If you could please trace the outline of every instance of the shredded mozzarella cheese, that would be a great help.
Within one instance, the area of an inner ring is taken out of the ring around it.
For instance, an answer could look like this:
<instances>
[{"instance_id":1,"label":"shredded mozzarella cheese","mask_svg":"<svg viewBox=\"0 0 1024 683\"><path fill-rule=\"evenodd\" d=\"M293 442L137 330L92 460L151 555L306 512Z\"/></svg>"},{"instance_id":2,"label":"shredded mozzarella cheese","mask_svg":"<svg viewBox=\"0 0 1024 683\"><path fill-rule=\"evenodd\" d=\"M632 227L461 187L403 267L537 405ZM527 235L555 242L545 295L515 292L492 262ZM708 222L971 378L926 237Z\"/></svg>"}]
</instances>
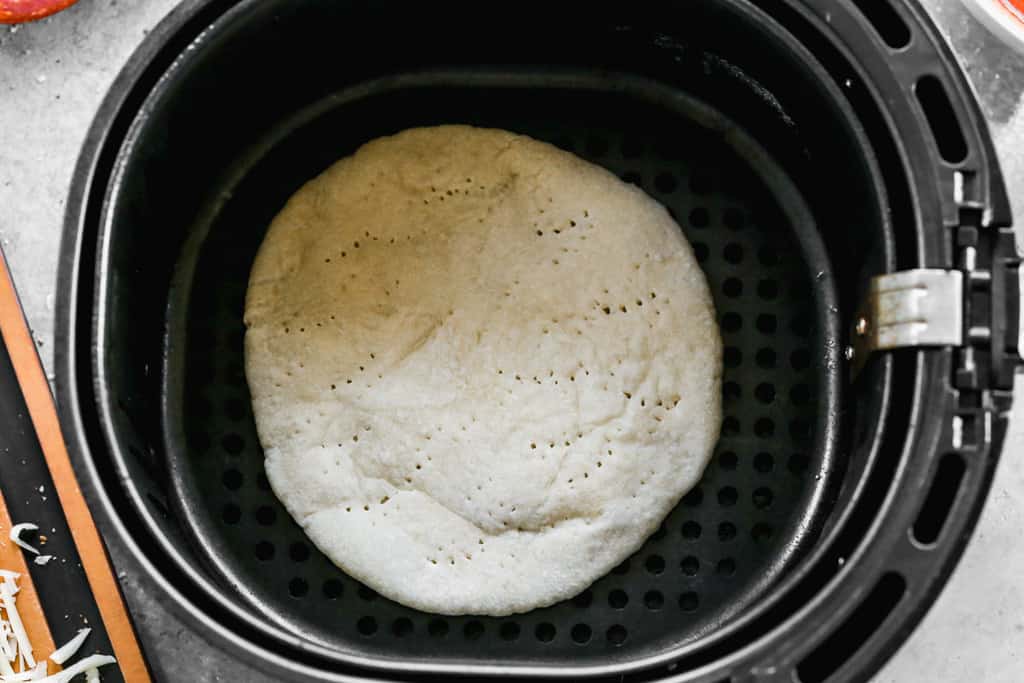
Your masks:
<instances>
[{"instance_id":1,"label":"shredded mozzarella cheese","mask_svg":"<svg viewBox=\"0 0 1024 683\"><path fill-rule=\"evenodd\" d=\"M16 597L20 590L18 583L20 573L0 568L0 683L22 683L35 681L39 683L69 683L76 675L85 674L86 683L100 683L99 667L115 663L116 659L112 656L96 654L87 656L65 669L52 675L47 675L47 660L36 663L32 645L17 608ZM82 628L67 642L52 653L48 658L58 665L63 665L77 654L91 632L91 628ZM21 532L39 530L36 524L22 523L13 526L10 531L10 539L21 548L36 555L34 562L38 565L44 565L53 559L53 555L40 555L37 549L20 539Z\"/></svg>"},{"instance_id":2,"label":"shredded mozzarella cheese","mask_svg":"<svg viewBox=\"0 0 1024 683\"><path fill-rule=\"evenodd\" d=\"M56 663L62 665L69 659L75 655L91 631L91 628L83 628L70 640L51 654L49 658Z\"/></svg>"},{"instance_id":3,"label":"shredded mozzarella cheese","mask_svg":"<svg viewBox=\"0 0 1024 683\"><path fill-rule=\"evenodd\" d=\"M56 674L40 679L41 683L67 683L77 675L99 667L111 664L116 663L116 659L112 656L95 654L84 658L73 665Z\"/></svg>"},{"instance_id":4,"label":"shredded mozzarella cheese","mask_svg":"<svg viewBox=\"0 0 1024 683\"><path fill-rule=\"evenodd\" d=\"M21 533L25 531L38 531L38 526L32 523L20 523L12 526L9 534L10 540L20 547L27 551L37 555L39 554L39 550L27 543L20 538Z\"/></svg>"},{"instance_id":5,"label":"shredded mozzarella cheese","mask_svg":"<svg viewBox=\"0 0 1024 683\"><path fill-rule=\"evenodd\" d=\"M7 618L17 642L18 658L21 662L22 668L29 667L35 667L36 662L33 656L33 649L20 617L16 604L16 599L12 593L10 585L6 582L0 583L0 600L6 613Z\"/></svg>"}]
</instances>

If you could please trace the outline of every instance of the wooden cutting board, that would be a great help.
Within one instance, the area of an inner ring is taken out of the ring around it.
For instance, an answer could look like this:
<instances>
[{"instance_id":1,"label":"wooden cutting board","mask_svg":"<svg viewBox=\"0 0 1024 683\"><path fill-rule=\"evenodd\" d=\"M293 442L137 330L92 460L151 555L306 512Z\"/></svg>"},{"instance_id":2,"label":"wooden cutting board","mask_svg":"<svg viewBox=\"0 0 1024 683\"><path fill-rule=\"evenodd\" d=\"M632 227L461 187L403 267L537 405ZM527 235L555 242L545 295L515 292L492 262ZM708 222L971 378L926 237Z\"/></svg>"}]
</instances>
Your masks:
<instances>
[{"instance_id":1,"label":"wooden cutting board","mask_svg":"<svg viewBox=\"0 0 1024 683\"><path fill-rule=\"evenodd\" d=\"M119 663L100 669L102 680L147 683L151 679L103 541L78 484L59 425L54 401L3 255L0 250L0 388L0 567L21 573L18 609L40 662L87 625L93 631L74 660L92 653L113 654ZM22 537L53 558L45 565L35 565L32 557L8 539L12 523L31 522L39 526L38 538ZM50 662L50 673L60 669Z\"/></svg>"}]
</instances>

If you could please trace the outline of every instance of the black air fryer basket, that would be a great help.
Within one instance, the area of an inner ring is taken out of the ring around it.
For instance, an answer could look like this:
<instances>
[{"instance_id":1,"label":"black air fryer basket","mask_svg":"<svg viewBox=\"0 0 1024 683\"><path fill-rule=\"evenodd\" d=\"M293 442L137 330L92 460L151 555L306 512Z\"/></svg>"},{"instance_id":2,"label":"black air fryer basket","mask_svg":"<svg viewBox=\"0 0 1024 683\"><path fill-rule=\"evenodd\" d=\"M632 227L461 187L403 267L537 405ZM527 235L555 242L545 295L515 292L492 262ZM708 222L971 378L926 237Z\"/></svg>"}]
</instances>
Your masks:
<instances>
[{"instance_id":1,"label":"black air fryer basket","mask_svg":"<svg viewBox=\"0 0 1024 683\"><path fill-rule=\"evenodd\" d=\"M1019 288L1007 200L990 139L969 88L942 40L916 3L873 0L711 0L603 5L452 5L304 0L194 0L177 9L143 44L109 93L89 136L75 176L65 231L58 338L59 400L72 449L107 525L129 545L141 569L215 642L281 677L337 681L365 677L410 680L453 676L726 682L866 680L906 637L939 592L974 526L1003 442L1017 349ZM244 294L254 254L272 217L299 185L367 141L411 126L463 123L515 130L570 150L638 185L669 208L687 235L711 283L725 344L724 421L720 442L705 475L639 552L571 601L509 618L438 617L395 604L349 578L312 547L269 490L250 407L242 355Z\"/></svg>"}]
</instances>

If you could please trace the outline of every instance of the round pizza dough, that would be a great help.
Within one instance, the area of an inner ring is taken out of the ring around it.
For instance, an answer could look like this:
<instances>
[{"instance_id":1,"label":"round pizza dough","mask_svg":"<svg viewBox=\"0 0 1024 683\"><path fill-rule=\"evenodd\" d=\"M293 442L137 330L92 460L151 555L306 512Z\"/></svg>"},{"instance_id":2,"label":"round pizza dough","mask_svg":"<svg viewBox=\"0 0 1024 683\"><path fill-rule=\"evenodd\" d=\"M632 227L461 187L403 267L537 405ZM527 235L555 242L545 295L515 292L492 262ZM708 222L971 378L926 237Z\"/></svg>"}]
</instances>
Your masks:
<instances>
[{"instance_id":1,"label":"round pizza dough","mask_svg":"<svg viewBox=\"0 0 1024 683\"><path fill-rule=\"evenodd\" d=\"M370 142L302 187L274 220L253 266L246 301L246 372L272 489L319 549L351 576L399 603L440 614L506 615L545 606L575 595L635 551L701 476L717 440L721 419L721 342L708 285L681 230L659 203L607 171L545 143L500 130L446 126L414 129Z\"/></svg>"}]
</instances>

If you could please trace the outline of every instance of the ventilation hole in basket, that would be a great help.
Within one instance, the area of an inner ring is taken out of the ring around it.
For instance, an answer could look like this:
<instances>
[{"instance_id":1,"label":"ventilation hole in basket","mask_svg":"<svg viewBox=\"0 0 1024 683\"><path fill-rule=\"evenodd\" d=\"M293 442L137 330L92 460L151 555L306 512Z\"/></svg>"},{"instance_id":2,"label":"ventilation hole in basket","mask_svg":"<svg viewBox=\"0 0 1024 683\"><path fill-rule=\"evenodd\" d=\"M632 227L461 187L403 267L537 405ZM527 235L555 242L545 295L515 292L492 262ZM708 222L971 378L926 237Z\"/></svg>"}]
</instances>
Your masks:
<instances>
[{"instance_id":1,"label":"ventilation hole in basket","mask_svg":"<svg viewBox=\"0 0 1024 683\"><path fill-rule=\"evenodd\" d=\"M638 187L642 185L642 178L641 174L635 171L627 171L621 175L621 179L625 182L638 186Z\"/></svg>"},{"instance_id":2,"label":"ventilation hole in basket","mask_svg":"<svg viewBox=\"0 0 1024 683\"><path fill-rule=\"evenodd\" d=\"M674 192L678 186L678 182L672 174L668 172L660 172L655 178L655 188L660 192L666 194Z\"/></svg>"},{"instance_id":3,"label":"ventilation hole in basket","mask_svg":"<svg viewBox=\"0 0 1024 683\"><path fill-rule=\"evenodd\" d=\"M520 625L515 622L504 622L499 629L499 635L502 640L509 642L517 640L519 638L521 631Z\"/></svg>"},{"instance_id":4,"label":"ventilation hole in basket","mask_svg":"<svg viewBox=\"0 0 1024 683\"><path fill-rule=\"evenodd\" d=\"M754 459L754 466L756 471L763 474L772 472L774 468L774 460L771 454L766 452L759 452Z\"/></svg>"},{"instance_id":5,"label":"ventilation hole in basket","mask_svg":"<svg viewBox=\"0 0 1024 683\"><path fill-rule=\"evenodd\" d=\"M735 538L737 534L737 527L732 523L727 521L719 523L717 532L719 540L724 542L729 541Z\"/></svg>"},{"instance_id":6,"label":"ventilation hole in basket","mask_svg":"<svg viewBox=\"0 0 1024 683\"><path fill-rule=\"evenodd\" d=\"M414 630L414 626L411 620L404 617L402 617L395 620L392 625L392 633L399 638L404 638L412 634Z\"/></svg>"},{"instance_id":7,"label":"ventilation hole in basket","mask_svg":"<svg viewBox=\"0 0 1024 683\"><path fill-rule=\"evenodd\" d=\"M586 139L584 150L587 156L596 157L603 157L608 153L609 149L608 141L602 137L596 136L591 136Z\"/></svg>"},{"instance_id":8,"label":"ventilation hole in basket","mask_svg":"<svg viewBox=\"0 0 1024 683\"><path fill-rule=\"evenodd\" d=\"M696 540L700 538L702 531L700 524L691 520L686 522L682 525L681 532L684 539L689 540Z\"/></svg>"},{"instance_id":9,"label":"ventilation hole in basket","mask_svg":"<svg viewBox=\"0 0 1024 683\"><path fill-rule=\"evenodd\" d=\"M554 640L556 633L556 629L554 625L548 622L543 622L545 623L538 624L535 630L535 636L538 641L548 643Z\"/></svg>"},{"instance_id":10,"label":"ventilation hole in basket","mask_svg":"<svg viewBox=\"0 0 1024 683\"><path fill-rule=\"evenodd\" d=\"M234 469L230 469L225 471L222 477L222 484L228 489L234 491L238 490L243 485L243 477L242 473Z\"/></svg>"},{"instance_id":11,"label":"ventilation hole in basket","mask_svg":"<svg viewBox=\"0 0 1024 683\"><path fill-rule=\"evenodd\" d=\"M364 585L360 585L357 590L357 594L361 600L368 602L373 602L379 597L378 594L371 589Z\"/></svg>"},{"instance_id":12,"label":"ventilation hole in basket","mask_svg":"<svg viewBox=\"0 0 1024 683\"><path fill-rule=\"evenodd\" d=\"M680 566L681 571L685 576L689 576L691 577L697 575L699 571L700 565L698 558L694 556L687 556L681 561Z\"/></svg>"},{"instance_id":13,"label":"ventilation hole in basket","mask_svg":"<svg viewBox=\"0 0 1024 683\"><path fill-rule=\"evenodd\" d=\"M224 403L224 408L225 414L229 419L237 421L243 419L247 413L247 408L243 401L236 398L226 399Z\"/></svg>"},{"instance_id":14,"label":"ventilation hole in basket","mask_svg":"<svg viewBox=\"0 0 1024 683\"><path fill-rule=\"evenodd\" d=\"M737 436L740 432L740 424L737 418L730 416L723 419L721 431L723 436Z\"/></svg>"},{"instance_id":15,"label":"ventilation hole in basket","mask_svg":"<svg viewBox=\"0 0 1024 683\"><path fill-rule=\"evenodd\" d=\"M745 225L745 219L743 214L740 210L733 208L727 208L723 214L723 222L725 226L733 230L741 230Z\"/></svg>"},{"instance_id":16,"label":"ventilation hole in basket","mask_svg":"<svg viewBox=\"0 0 1024 683\"><path fill-rule=\"evenodd\" d=\"M221 443L222 446L227 453L231 455L239 455L243 450L245 446L245 443L241 436L237 434L228 434L222 438Z\"/></svg>"},{"instance_id":17,"label":"ventilation hole in basket","mask_svg":"<svg viewBox=\"0 0 1024 683\"><path fill-rule=\"evenodd\" d=\"M628 637L628 631L624 626L617 624L608 628L606 635L608 642L613 646L618 647L625 643Z\"/></svg>"},{"instance_id":18,"label":"ventilation hole in basket","mask_svg":"<svg viewBox=\"0 0 1024 683\"><path fill-rule=\"evenodd\" d=\"M294 542L289 547L289 555L292 561L297 562L304 562L308 560L311 554L309 546L301 542Z\"/></svg>"},{"instance_id":19,"label":"ventilation hole in basket","mask_svg":"<svg viewBox=\"0 0 1024 683\"><path fill-rule=\"evenodd\" d=\"M587 608L592 604L593 598L592 590L588 589L572 598L573 605L579 608Z\"/></svg>"},{"instance_id":20,"label":"ventilation hole in basket","mask_svg":"<svg viewBox=\"0 0 1024 683\"><path fill-rule=\"evenodd\" d=\"M853 0L853 4L856 6L886 44L893 49L900 49L906 47L911 41L911 33L909 28L895 8L887 3L881 3L874 0Z\"/></svg>"},{"instance_id":21,"label":"ventilation hole in basket","mask_svg":"<svg viewBox=\"0 0 1024 683\"><path fill-rule=\"evenodd\" d=\"M918 79L914 87L915 93L925 115L940 154L945 161L951 164L958 164L967 157L968 147L952 105L940 80L933 75L925 75Z\"/></svg>"},{"instance_id":22,"label":"ventilation hole in basket","mask_svg":"<svg viewBox=\"0 0 1024 683\"><path fill-rule=\"evenodd\" d=\"M653 575L658 575L664 572L665 568L665 559L659 555L650 555L645 562L645 568L647 572Z\"/></svg>"},{"instance_id":23,"label":"ventilation hole in basket","mask_svg":"<svg viewBox=\"0 0 1024 683\"><path fill-rule=\"evenodd\" d=\"M874 635L904 596L907 584L901 575L891 572L884 575L842 624L797 665L797 674L801 683L822 683L853 657L865 642Z\"/></svg>"},{"instance_id":24,"label":"ventilation hole in basket","mask_svg":"<svg viewBox=\"0 0 1024 683\"><path fill-rule=\"evenodd\" d=\"M739 384L735 382L729 381L723 384L723 396L726 401L734 401L739 399L741 395L741 389Z\"/></svg>"},{"instance_id":25,"label":"ventilation hole in basket","mask_svg":"<svg viewBox=\"0 0 1024 683\"><path fill-rule=\"evenodd\" d=\"M721 319L721 326L724 331L731 333L736 332L742 328L742 318L739 314L732 312L728 312L723 315Z\"/></svg>"},{"instance_id":26,"label":"ventilation hole in basket","mask_svg":"<svg viewBox=\"0 0 1024 683\"><path fill-rule=\"evenodd\" d=\"M704 494L701 487L697 486L685 495L682 500L683 504L688 507L698 507L703 502Z\"/></svg>"},{"instance_id":27,"label":"ventilation hole in basket","mask_svg":"<svg viewBox=\"0 0 1024 683\"><path fill-rule=\"evenodd\" d=\"M657 611L663 608L664 602L664 598L662 593L656 590L651 590L646 592L643 598L643 601L646 608L653 611Z\"/></svg>"},{"instance_id":28,"label":"ventilation hole in basket","mask_svg":"<svg viewBox=\"0 0 1024 683\"><path fill-rule=\"evenodd\" d=\"M744 254L744 251L741 245L734 243L729 243L723 250L723 257L725 261L731 264L738 264L742 262Z\"/></svg>"},{"instance_id":29,"label":"ventilation hole in basket","mask_svg":"<svg viewBox=\"0 0 1024 683\"><path fill-rule=\"evenodd\" d=\"M592 632L590 625L579 623L572 627L571 632L571 637L574 642L581 645L587 643L591 640Z\"/></svg>"},{"instance_id":30,"label":"ventilation hole in basket","mask_svg":"<svg viewBox=\"0 0 1024 683\"><path fill-rule=\"evenodd\" d=\"M274 545L267 541L259 541L254 548L254 554L257 560L265 562L273 559L276 553L276 549Z\"/></svg>"},{"instance_id":31,"label":"ventilation hole in basket","mask_svg":"<svg viewBox=\"0 0 1024 683\"><path fill-rule=\"evenodd\" d=\"M484 634L485 628L482 622L474 620L466 623L463 630L465 638L468 640L473 641L479 640Z\"/></svg>"},{"instance_id":32,"label":"ventilation hole in basket","mask_svg":"<svg viewBox=\"0 0 1024 683\"><path fill-rule=\"evenodd\" d=\"M256 480L257 486L260 490L265 491L270 491L271 489L270 483L266 476L262 471L257 476Z\"/></svg>"},{"instance_id":33,"label":"ventilation hole in basket","mask_svg":"<svg viewBox=\"0 0 1024 683\"><path fill-rule=\"evenodd\" d=\"M775 386L769 383L760 383L755 390L755 396L761 403L769 404L773 402L775 398Z\"/></svg>"},{"instance_id":34,"label":"ventilation hole in basket","mask_svg":"<svg viewBox=\"0 0 1024 683\"><path fill-rule=\"evenodd\" d=\"M925 545L930 545L938 539L950 513L954 506L966 469L964 460L958 453L947 453L941 459L927 496L913 526L913 536L919 542Z\"/></svg>"},{"instance_id":35,"label":"ventilation hole in basket","mask_svg":"<svg viewBox=\"0 0 1024 683\"><path fill-rule=\"evenodd\" d=\"M738 499L738 492L734 487L729 486L721 488L718 492L717 497L719 505L726 507L731 507L735 505Z\"/></svg>"},{"instance_id":36,"label":"ventilation hole in basket","mask_svg":"<svg viewBox=\"0 0 1024 683\"><path fill-rule=\"evenodd\" d=\"M362 616L357 623L357 630L362 636L367 637L374 635L378 631L378 626L375 618L371 616Z\"/></svg>"},{"instance_id":37,"label":"ventilation hole in basket","mask_svg":"<svg viewBox=\"0 0 1024 683\"><path fill-rule=\"evenodd\" d=\"M226 524L233 525L238 523L241 518L241 510L237 504L229 503L224 505L221 512L221 518Z\"/></svg>"},{"instance_id":38,"label":"ventilation hole in basket","mask_svg":"<svg viewBox=\"0 0 1024 683\"><path fill-rule=\"evenodd\" d=\"M342 582L336 579L329 579L323 582L322 591L324 597L329 600L335 600L341 597L344 590L344 586Z\"/></svg>"},{"instance_id":39,"label":"ventilation hole in basket","mask_svg":"<svg viewBox=\"0 0 1024 683\"><path fill-rule=\"evenodd\" d=\"M769 279L763 279L758 282L757 291L758 295L761 299L768 300L773 300L777 298L779 291L778 284L775 280Z\"/></svg>"},{"instance_id":40,"label":"ventilation hole in basket","mask_svg":"<svg viewBox=\"0 0 1024 683\"><path fill-rule=\"evenodd\" d=\"M618 575L624 575L628 573L630 569L630 560L626 559L618 565L612 569L612 573Z\"/></svg>"},{"instance_id":41,"label":"ventilation hole in basket","mask_svg":"<svg viewBox=\"0 0 1024 683\"><path fill-rule=\"evenodd\" d=\"M752 501L755 507L762 510L770 507L773 501L773 494L770 488L763 487L755 489L752 495Z\"/></svg>"},{"instance_id":42,"label":"ventilation hole in basket","mask_svg":"<svg viewBox=\"0 0 1024 683\"><path fill-rule=\"evenodd\" d=\"M433 619L428 624L428 633L431 637L442 638L446 636L449 632L449 624L444 619Z\"/></svg>"},{"instance_id":43,"label":"ventilation hole in basket","mask_svg":"<svg viewBox=\"0 0 1024 683\"><path fill-rule=\"evenodd\" d=\"M713 188L713 180L707 173L695 172L691 177L689 183L689 188L694 194L703 195L711 192Z\"/></svg>"},{"instance_id":44,"label":"ventilation hole in basket","mask_svg":"<svg viewBox=\"0 0 1024 683\"><path fill-rule=\"evenodd\" d=\"M802 475L807 471L809 464L807 456L801 453L794 453L789 457L788 464L788 470L795 475Z\"/></svg>"},{"instance_id":45,"label":"ventilation hole in basket","mask_svg":"<svg viewBox=\"0 0 1024 683\"><path fill-rule=\"evenodd\" d=\"M725 471L731 471L736 469L738 461L738 458L736 453L732 451L722 451L718 457L718 464L720 468Z\"/></svg>"},{"instance_id":46,"label":"ventilation hole in basket","mask_svg":"<svg viewBox=\"0 0 1024 683\"><path fill-rule=\"evenodd\" d=\"M805 370L810 364L810 352L806 349L799 349L792 352L790 359L791 366L796 370Z\"/></svg>"},{"instance_id":47,"label":"ventilation hole in basket","mask_svg":"<svg viewBox=\"0 0 1024 683\"><path fill-rule=\"evenodd\" d=\"M791 322L790 325L791 332L796 336L805 337L809 336L811 323L809 317L803 313L794 317Z\"/></svg>"},{"instance_id":48,"label":"ventilation hole in basket","mask_svg":"<svg viewBox=\"0 0 1024 683\"><path fill-rule=\"evenodd\" d=\"M700 242L693 242L692 246L696 260L701 263L705 262L708 258L709 252L707 245Z\"/></svg>"},{"instance_id":49,"label":"ventilation hole in basket","mask_svg":"<svg viewBox=\"0 0 1024 683\"><path fill-rule=\"evenodd\" d=\"M699 596L693 591L683 593L680 597L679 602L680 609L685 612L693 612L697 610L699 606Z\"/></svg>"},{"instance_id":50,"label":"ventilation hole in basket","mask_svg":"<svg viewBox=\"0 0 1024 683\"><path fill-rule=\"evenodd\" d=\"M756 523L752 529L751 534L754 541L760 543L766 542L771 539L774 533L774 529L770 524L764 523Z\"/></svg>"},{"instance_id":51,"label":"ventilation hole in basket","mask_svg":"<svg viewBox=\"0 0 1024 683\"><path fill-rule=\"evenodd\" d=\"M760 348L755 356L755 360L758 366L765 369L773 369L776 365L776 355L775 351L769 348Z\"/></svg>"},{"instance_id":52,"label":"ventilation hole in basket","mask_svg":"<svg viewBox=\"0 0 1024 683\"><path fill-rule=\"evenodd\" d=\"M297 577L290 580L288 586L289 594L295 598L301 598L308 594L309 589L309 585L307 581Z\"/></svg>"},{"instance_id":53,"label":"ventilation hole in basket","mask_svg":"<svg viewBox=\"0 0 1024 683\"><path fill-rule=\"evenodd\" d=\"M742 353L737 347L725 347L723 354L723 363L728 368L737 368L742 362Z\"/></svg>"},{"instance_id":54,"label":"ventilation hole in basket","mask_svg":"<svg viewBox=\"0 0 1024 683\"><path fill-rule=\"evenodd\" d=\"M758 259L763 266L773 266L779 264L779 259L778 252L772 247L765 246L758 250Z\"/></svg>"},{"instance_id":55,"label":"ventilation hole in basket","mask_svg":"<svg viewBox=\"0 0 1024 683\"><path fill-rule=\"evenodd\" d=\"M691 226L695 228L704 228L708 226L710 222L710 215L707 209L702 207L698 207L691 210L688 215L688 221Z\"/></svg>"},{"instance_id":56,"label":"ventilation hole in basket","mask_svg":"<svg viewBox=\"0 0 1024 683\"><path fill-rule=\"evenodd\" d=\"M275 510L271 507L267 506L261 506L256 510L254 515L257 523L263 526L268 526L273 525L276 520L277 515Z\"/></svg>"},{"instance_id":57,"label":"ventilation hole in basket","mask_svg":"<svg viewBox=\"0 0 1024 683\"><path fill-rule=\"evenodd\" d=\"M797 384L790 390L790 400L795 405L801 406L807 404L810 400L810 392L809 387L805 384Z\"/></svg>"},{"instance_id":58,"label":"ventilation hole in basket","mask_svg":"<svg viewBox=\"0 0 1024 683\"><path fill-rule=\"evenodd\" d=\"M722 285L722 290L726 297L736 298L742 295L743 289L743 285L741 280L737 278L727 278Z\"/></svg>"},{"instance_id":59,"label":"ventilation hole in basket","mask_svg":"<svg viewBox=\"0 0 1024 683\"><path fill-rule=\"evenodd\" d=\"M715 573L720 576L728 577L733 576L736 572L736 563L734 559L726 557L719 560L716 564L715 569Z\"/></svg>"},{"instance_id":60,"label":"ventilation hole in basket","mask_svg":"<svg viewBox=\"0 0 1024 683\"><path fill-rule=\"evenodd\" d=\"M630 600L630 595L629 597L624 590L616 589L608 594L608 606L614 609L624 609Z\"/></svg>"},{"instance_id":61,"label":"ventilation hole in basket","mask_svg":"<svg viewBox=\"0 0 1024 683\"><path fill-rule=\"evenodd\" d=\"M767 438L773 436L775 431L775 422L770 418L764 417L759 419L755 422L754 429L755 435L761 438Z\"/></svg>"},{"instance_id":62,"label":"ventilation hole in basket","mask_svg":"<svg viewBox=\"0 0 1024 683\"><path fill-rule=\"evenodd\" d=\"M621 154L624 159L635 159L644 155L644 145L640 140L633 138L627 138L623 140L621 147Z\"/></svg>"},{"instance_id":63,"label":"ventilation hole in basket","mask_svg":"<svg viewBox=\"0 0 1024 683\"><path fill-rule=\"evenodd\" d=\"M757 317L756 324L757 330L764 334L775 334L777 327L777 320L775 316L770 314L762 314Z\"/></svg>"},{"instance_id":64,"label":"ventilation hole in basket","mask_svg":"<svg viewBox=\"0 0 1024 683\"><path fill-rule=\"evenodd\" d=\"M805 442L810 440L812 431L810 422L801 418L797 418L790 421L789 428L790 435L793 440L799 442Z\"/></svg>"}]
</instances>

